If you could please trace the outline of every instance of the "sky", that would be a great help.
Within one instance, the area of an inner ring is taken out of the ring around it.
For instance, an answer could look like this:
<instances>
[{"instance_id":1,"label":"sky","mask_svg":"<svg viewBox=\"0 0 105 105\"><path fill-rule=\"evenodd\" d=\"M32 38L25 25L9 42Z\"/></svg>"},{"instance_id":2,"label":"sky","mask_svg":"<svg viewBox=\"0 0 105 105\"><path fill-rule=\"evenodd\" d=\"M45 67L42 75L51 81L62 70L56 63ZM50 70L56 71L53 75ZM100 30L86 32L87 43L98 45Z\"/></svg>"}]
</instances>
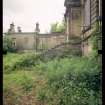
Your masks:
<instances>
[{"instance_id":1,"label":"sky","mask_svg":"<svg viewBox=\"0 0 105 105\"><path fill-rule=\"evenodd\" d=\"M34 32L35 28L36 21L37 22L39 22L39 25L41 33L49 32L51 24L56 22L58 22L56 21L61 22L64 17L65 10L64 3L65 0L3 0L3 32L7 32L9 28L11 23L14 22L15 26L15 30L17 31L17 27L20 26L23 32Z\"/></svg>"}]
</instances>

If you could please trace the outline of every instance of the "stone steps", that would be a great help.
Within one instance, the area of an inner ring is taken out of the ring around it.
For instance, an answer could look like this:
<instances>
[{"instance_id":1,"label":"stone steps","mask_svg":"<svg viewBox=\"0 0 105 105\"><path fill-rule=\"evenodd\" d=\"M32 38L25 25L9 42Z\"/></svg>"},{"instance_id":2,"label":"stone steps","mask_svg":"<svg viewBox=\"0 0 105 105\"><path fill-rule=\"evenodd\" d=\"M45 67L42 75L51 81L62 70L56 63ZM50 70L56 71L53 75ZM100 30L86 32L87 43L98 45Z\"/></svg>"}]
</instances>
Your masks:
<instances>
[{"instance_id":1,"label":"stone steps","mask_svg":"<svg viewBox=\"0 0 105 105\"><path fill-rule=\"evenodd\" d=\"M52 48L42 53L41 56L43 56L43 59L47 59L51 58L52 59L56 57L63 57L72 55L77 56L81 56L82 54L81 44L72 44L73 42L72 40L72 43L63 43L54 47L55 48ZM75 41L74 40L74 42L75 42Z\"/></svg>"}]
</instances>

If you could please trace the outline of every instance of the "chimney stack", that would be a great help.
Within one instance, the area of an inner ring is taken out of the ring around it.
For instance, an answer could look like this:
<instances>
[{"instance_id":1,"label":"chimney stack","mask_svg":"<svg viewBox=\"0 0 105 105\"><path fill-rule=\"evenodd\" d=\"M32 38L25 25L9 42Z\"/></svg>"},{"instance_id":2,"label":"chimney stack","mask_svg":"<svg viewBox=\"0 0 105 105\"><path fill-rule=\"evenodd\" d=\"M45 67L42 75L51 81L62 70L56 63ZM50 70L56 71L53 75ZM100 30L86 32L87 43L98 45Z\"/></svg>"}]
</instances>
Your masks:
<instances>
[{"instance_id":1,"label":"chimney stack","mask_svg":"<svg viewBox=\"0 0 105 105\"><path fill-rule=\"evenodd\" d=\"M36 24L35 33L39 34L40 30L39 27L39 23L37 22Z\"/></svg>"},{"instance_id":2,"label":"chimney stack","mask_svg":"<svg viewBox=\"0 0 105 105\"><path fill-rule=\"evenodd\" d=\"M20 26L18 26L17 29L20 34L22 31Z\"/></svg>"}]
</instances>

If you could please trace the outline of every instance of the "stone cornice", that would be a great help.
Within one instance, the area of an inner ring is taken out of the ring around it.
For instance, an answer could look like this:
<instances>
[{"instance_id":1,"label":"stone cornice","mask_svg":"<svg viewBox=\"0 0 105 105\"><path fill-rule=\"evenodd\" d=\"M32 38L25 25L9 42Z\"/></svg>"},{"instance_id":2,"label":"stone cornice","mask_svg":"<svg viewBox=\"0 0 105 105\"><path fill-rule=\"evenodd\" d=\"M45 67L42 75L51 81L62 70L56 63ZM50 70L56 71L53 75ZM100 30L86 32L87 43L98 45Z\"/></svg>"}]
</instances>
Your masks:
<instances>
[{"instance_id":1,"label":"stone cornice","mask_svg":"<svg viewBox=\"0 0 105 105\"><path fill-rule=\"evenodd\" d=\"M70 6L75 7L81 6L81 0L65 0L64 5L66 7Z\"/></svg>"}]
</instances>

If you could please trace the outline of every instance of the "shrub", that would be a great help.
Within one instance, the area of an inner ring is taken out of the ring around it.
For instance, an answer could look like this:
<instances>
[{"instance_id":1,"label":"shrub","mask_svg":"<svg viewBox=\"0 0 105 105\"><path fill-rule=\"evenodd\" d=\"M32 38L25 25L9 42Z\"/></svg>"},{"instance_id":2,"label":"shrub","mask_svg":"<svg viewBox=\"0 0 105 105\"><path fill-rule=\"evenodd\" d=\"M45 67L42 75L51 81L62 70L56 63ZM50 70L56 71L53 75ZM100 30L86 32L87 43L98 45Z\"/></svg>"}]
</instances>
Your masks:
<instances>
[{"instance_id":1,"label":"shrub","mask_svg":"<svg viewBox=\"0 0 105 105\"><path fill-rule=\"evenodd\" d=\"M3 38L3 54L6 54L6 52L16 52L16 50L17 49L13 48L12 44L12 40L6 36Z\"/></svg>"},{"instance_id":2,"label":"shrub","mask_svg":"<svg viewBox=\"0 0 105 105\"><path fill-rule=\"evenodd\" d=\"M51 105L102 105L101 98L102 100L102 89L101 84L102 86L102 73L101 66L102 65L98 64L97 60L93 58L81 57L73 57L75 56L68 58L57 58L50 61L44 62L43 63L44 60L38 56L32 55L22 55L22 56L18 58L18 60L13 59L17 62L14 63L14 64L16 67L14 72L11 72L11 74L4 74L7 75L7 79L5 78L8 82L5 81L4 84L5 83L7 87L6 89L8 88L8 84L14 84L17 86L21 86L24 91L25 92L29 92L33 90L34 90L36 97L40 102L42 105L42 103L46 105L46 104ZM13 63L12 59L10 60L12 63L9 63L8 66L9 66ZM26 71L28 69L25 68L27 68L31 71ZM34 78L37 80L33 81L33 79ZM22 70L20 71L15 71L17 70ZM33 72L32 73L32 74L29 73ZM7 60L8 61L9 57Z\"/></svg>"},{"instance_id":3,"label":"shrub","mask_svg":"<svg viewBox=\"0 0 105 105\"><path fill-rule=\"evenodd\" d=\"M59 99L58 103L54 104L57 105L101 105L101 84L102 86L101 78L102 74L101 67L96 61L95 59L81 58L77 57L79 58L64 59L60 60L55 60L45 63L47 64L42 63L37 67L41 70L43 70L41 71L46 73L44 73L48 81L48 90L52 92L53 94L53 98L55 95L60 98Z\"/></svg>"}]
</instances>

